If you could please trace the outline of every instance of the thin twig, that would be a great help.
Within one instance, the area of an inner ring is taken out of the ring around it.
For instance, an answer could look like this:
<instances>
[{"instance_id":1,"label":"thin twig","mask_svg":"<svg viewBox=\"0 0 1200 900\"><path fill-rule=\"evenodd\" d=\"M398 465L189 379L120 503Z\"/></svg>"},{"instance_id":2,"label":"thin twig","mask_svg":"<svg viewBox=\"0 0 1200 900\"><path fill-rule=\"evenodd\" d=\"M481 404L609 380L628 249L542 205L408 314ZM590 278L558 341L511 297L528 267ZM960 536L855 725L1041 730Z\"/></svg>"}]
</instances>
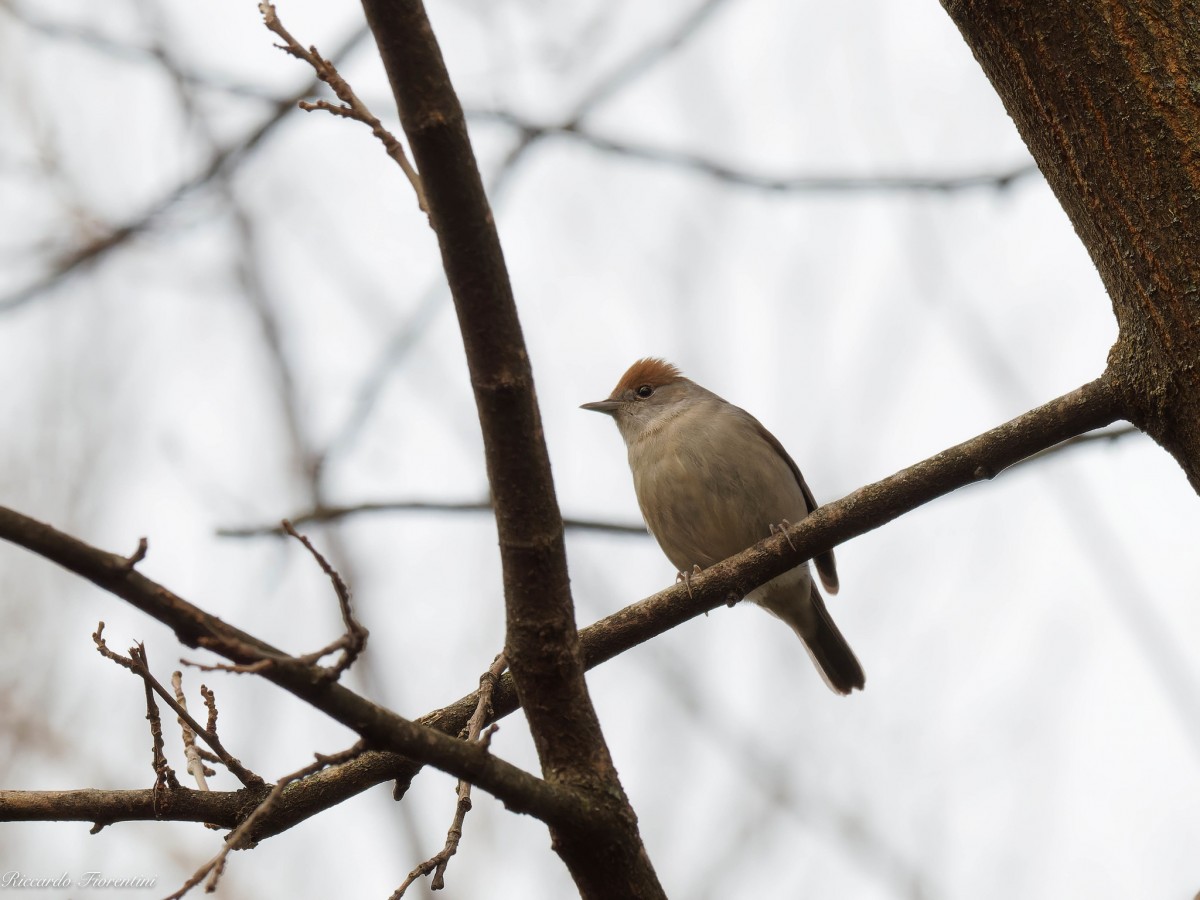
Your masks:
<instances>
[{"instance_id":1,"label":"thin twig","mask_svg":"<svg viewBox=\"0 0 1200 900\"><path fill-rule=\"evenodd\" d=\"M281 661L285 657L269 657L265 656L255 662L242 664L208 663L202 663L184 658L180 659L181 664L194 668L202 672L222 672L236 674L262 674L273 666L276 662Z\"/></svg>"},{"instance_id":2,"label":"thin twig","mask_svg":"<svg viewBox=\"0 0 1200 900\"><path fill-rule=\"evenodd\" d=\"M145 559L148 551L148 539L142 536L139 540L138 545L133 554L126 559L125 566L128 571L132 571L138 563Z\"/></svg>"},{"instance_id":3,"label":"thin twig","mask_svg":"<svg viewBox=\"0 0 1200 900\"><path fill-rule=\"evenodd\" d=\"M206 768L195 745L196 732L188 723L184 716L180 714L178 721L181 726L185 757L187 761L187 770L196 780L199 789L205 792L209 790L205 777L217 774L213 770ZM172 684L175 694L176 701L182 709L186 710L186 697L182 685L182 672L176 670L172 675Z\"/></svg>"},{"instance_id":4,"label":"thin twig","mask_svg":"<svg viewBox=\"0 0 1200 900\"><path fill-rule=\"evenodd\" d=\"M576 105L572 113L572 121L578 122L633 83L659 63L668 58L695 35L728 0L701 0L698 4L682 16L669 31L636 50L596 83Z\"/></svg>"},{"instance_id":5,"label":"thin twig","mask_svg":"<svg viewBox=\"0 0 1200 900\"><path fill-rule=\"evenodd\" d=\"M457 852L466 815L472 807L471 794L472 786L469 781L459 780L456 790L457 798L455 813L444 846L439 852L413 869L388 900L399 900L411 884L421 877L433 874L429 889L436 891L444 889L444 874L451 858ZM470 718L462 736L468 741L479 741L485 747L489 746L492 735L499 729L495 723L481 735L484 725L493 715L491 700L496 685L507 666L506 655L502 652L495 657L492 667L481 676L476 709Z\"/></svg>"},{"instance_id":6,"label":"thin twig","mask_svg":"<svg viewBox=\"0 0 1200 900\"><path fill-rule=\"evenodd\" d=\"M592 112L638 80L641 76L675 52L700 30L703 25L722 4L725 0L701 0L698 4L683 15L670 31L645 45L635 50L598 81L577 102L560 124L562 128L577 128ZM496 169L488 192L497 197L519 162L529 150L550 132L534 128L520 130L518 139Z\"/></svg>"},{"instance_id":7,"label":"thin twig","mask_svg":"<svg viewBox=\"0 0 1200 900\"><path fill-rule=\"evenodd\" d=\"M155 226L167 211L184 198L210 183L219 175L228 174L251 154L304 97L311 95L318 83L312 80L293 96L280 100L264 119L251 131L236 141L219 149L196 173L168 190L123 224L112 226L108 231L69 250L53 263L51 269L33 281L0 298L0 314L17 308L36 299L85 266L96 261ZM333 60L345 56L370 33L364 26L350 36L334 55Z\"/></svg>"},{"instance_id":8,"label":"thin twig","mask_svg":"<svg viewBox=\"0 0 1200 900\"><path fill-rule=\"evenodd\" d=\"M952 193L979 188L1001 190L1011 187L1016 181L1037 176L1040 170L1033 162L1027 162L993 172L971 172L960 175L908 175L804 174L778 175L757 173L705 155L604 136L584 126L577 117L555 123L535 123L506 110L474 109L466 113L473 120L502 123L516 130L521 136L520 148L543 137L557 136L569 138L609 154L695 172L721 182L741 187L780 193L872 193L913 192Z\"/></svg>"},{"instance_id":9,"label":"thin twig","mask_svg":"<svg viewBox=\"0 0 1200 900\"><path fill-rule=\"evenodd\" d=\"M341 655L337 662L327 670L329 679L333 680L353 664L365 647L369 634L368 630L356 620L353 614L349 589L339 574L307 538L296 531L291 522L284 520L281 525L285 532L296 539L306 548L329 578L335 590L345 630L342 636L321 650L298 658L302 662L315 665L320 659L336 650L341 650Z\"/></svg>"},{"instance_id":10,"label":"thin twig","mask_svg":"<svg viewBox=\"0 0 1200 900\"><path fill-rule=\"evenodd\" d=\"M434 512L473 513L492 512L492 506L488 501L445 502L423 501L380 501L328 506L303 512L288 518L295 525L319 522L329 522L362 514L406 512ZM1118 427L1099 430L1073 437L1016 462L1013 467L1022 466L1069 449L1092 443L1113 442L1142 432L1133 425L1124 425ZM648 537L649 533L643 525L639 525L578 518L563 518L563 525L568 530L594 531L622 535ZM219 537L232 537L282 536L287 533L281 526L264 524L226 527L216 530Z\"/></svg>"},{"instance_id":11,"label":"thin twig","mask_svg":"<svg viewBox=\"0 0 1200 900\"><path fill-rule=\"evenodd\" d=\"M159 45L143 45L120 40L97 28L48 18L39 18L38 14L23 6L19 7L10 0L0 0L0 8L27 28L54 41L75 43L115 59L131 62L162 61ZM175 77L190 86L223 93L233 96L275 103L278 97L268 89L258 85L233 81L214 74L178 68Z\"/></svg>"},{"instance_id":12,"label":"thin twig","mask_svg":"<svg viewBox=\"0 0 1200 900\"><path fill-rule=\"evenodd\" d=\"M225 767L247 787L257 788L265 783L261 777L247 768L225 748L215 732L200 725L165 687L154 677L145 661L144 651L132 652L130 657L124 657L109 648L103 637L104 623L100 622L97 630L92 636L98 650L104 656L141 677L147 686L159 696L193 732L205 741ZM177 781L173 786L179 787Z\"/></svg>"},{"instance_id":13,"label":"thin twig","mask_svg":"<svg viewBox=\"0 0 1200 900\"><path fill-rule=\"evenodd\" d=\"M154 698L154 692L149 680L143 679L147 709L146 719L151 723L153 766L155 773L155 782L153 790L155 812L159 811L161 804L161 794L165 791L180 788L175 771L170 766L165 755L165 743L159 710ZM140 642L131 649L131 658L135 659L148 670L148 665L144 645ZM105 624L101 621L96 634L101 635Z\"/></svg>"},{"instance_id":14,"label":"thin twig","mask_svg":"<svg viewBox=\"0 0 1200 900\"><path fill-rule=\"evenodd\" d=\"M251 660L243 663L201 663L186 659L180 660L184 664L205 671L220 671L241 674L262 674L278 663L298 664L314 668L322 681L334 681L355 662L365 647L370 633L353 615L349 588L339 574L306 537L298 533L289 521L284 520L280 527L283 532L294 537L304 545L330 580L336 593L345 630L338 638L318 650L295 656L273 653L245 644L238 647L238 657ZM227 640L215 644L203 637L197 642L203 647L227 654L231 648ZM341 655L331 667L320 667L320 660L339 650Z\"/></svg>"},{"instance_id":15,"label":"thin twig","mask_svg":"<svg viewBox=\"0 0 1200 900\"><path fill-rule=\"evenodd\" d=\"M396 500L340 505L327 505L291 516L287 519L295 526L317 522L332 522L359 514L409 512L493 513L493 505L487 501L441 502ZM649 535L644 525L571 517L564 517L563 524L567 530L595 531L613 534L645 537ZM218 529L217 534L222 537L251 537L272 535L281 536L287 533L281 525L261 525L233 526Z\"/></svg>"},{"instance_id":16,"label":"thin twig","mask_svg":"<svg viewBox=\"0 0 1200 900\"><path fill-rule=\"evenodd\" d=\"M252 844L248 839L253 827L278 801L287 785L307 777L329 766L343 764L362 754L366 745L361 741L345 751L331 755L314 754L315 762L279 779L268 794L227 838L219 853L200 867L184 884L179 890L168 896L165 900L178 900L207 878L205 891L210 893L215 890L230 852Z\"/></svg>"},{"instance_id":17,"label":"thin twig","mask_svg":"<svg viewBox=\"0 0 1200 900\"><path fill-rule=\"evenodd\" d=\"M217 731L217 724L218 712L215 697L215 693L205 685L203 683L200 687L200 691L204 699L205 704L208 710L208 717L206 727L208 731L215 735Z\"/></svg>"},{"instance_id":18,"label":"thin twig","mask_svg":"<svg viewBox=\"0 0 1200 900\"><path fill-rule=\"evenodd\" d=\"M323 110L335 115L359 121L369 126L374 136L382 142L388 154L399 166L414 189L420 209L428 215L429 211L420 177L408 159L401 144L370 111L341 76L332 62L322 57L315 46L305 48L288 32L279 19L274 4L264 1L258 5L266 27L285 42L277 47L309 64L320 79L330 87L343 105L337 106L321 99L315 102L301 101L298 106L305 111Z\"/></svg>"}]
</instances>

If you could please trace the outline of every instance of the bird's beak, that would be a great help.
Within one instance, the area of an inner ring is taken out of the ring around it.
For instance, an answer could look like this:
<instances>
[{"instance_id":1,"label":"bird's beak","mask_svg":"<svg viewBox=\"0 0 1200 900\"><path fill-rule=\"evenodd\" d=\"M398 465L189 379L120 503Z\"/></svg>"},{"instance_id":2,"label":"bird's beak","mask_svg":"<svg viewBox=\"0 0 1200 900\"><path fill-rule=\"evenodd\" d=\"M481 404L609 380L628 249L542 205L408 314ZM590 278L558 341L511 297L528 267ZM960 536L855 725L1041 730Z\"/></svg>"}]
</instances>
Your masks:
<instances>
[{"instance_id":1,"label":"bird's beak","mask_svg":"<svg viewBox=\"0 0 1200 900\"><path fill-rule=\"evenodd\" d=\"M619 401L610 399L582 404L580 408L586 410L600 412L611 416L615 414L620 405Z\"/></svg>"}]
</instances>

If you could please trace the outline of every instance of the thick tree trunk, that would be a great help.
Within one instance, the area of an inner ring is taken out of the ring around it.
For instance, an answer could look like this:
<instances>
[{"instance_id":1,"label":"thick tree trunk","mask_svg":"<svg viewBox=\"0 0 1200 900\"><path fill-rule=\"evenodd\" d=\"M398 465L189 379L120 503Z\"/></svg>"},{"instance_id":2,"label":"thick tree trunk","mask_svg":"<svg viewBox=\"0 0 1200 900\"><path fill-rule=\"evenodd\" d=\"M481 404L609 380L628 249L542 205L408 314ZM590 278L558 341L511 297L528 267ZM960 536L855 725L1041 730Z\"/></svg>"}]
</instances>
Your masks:
<instances>
[{"instance_id":1,"label":"thick tree trunk","mask_svg":"<svg viewBox=\"0 0 1200 900\"><path fill-rule=\"evenodd\" d=\"M1127 417L1157 440L1183 467L1194 489L1200 492L1200 3L1154 0L942 0L989 77L1093 259L1110 294L1120 333L1109 357L1110 373L1122 396Z\"/></svg>"}]
</instances>

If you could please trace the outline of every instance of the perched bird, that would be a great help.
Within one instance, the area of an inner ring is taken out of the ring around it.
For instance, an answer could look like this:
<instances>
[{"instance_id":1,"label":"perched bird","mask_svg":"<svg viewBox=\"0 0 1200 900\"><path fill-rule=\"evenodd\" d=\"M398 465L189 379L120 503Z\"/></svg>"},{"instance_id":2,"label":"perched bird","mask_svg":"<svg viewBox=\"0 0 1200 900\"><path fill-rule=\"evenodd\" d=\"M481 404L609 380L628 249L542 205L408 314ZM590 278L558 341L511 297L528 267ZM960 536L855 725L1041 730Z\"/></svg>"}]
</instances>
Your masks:
<instances>
[{"instance_id":1,"label":"perched bird","mask_svg":"<svg viewBox=\"0 0 1200 900\"><path fill-rule=\"evenodd\" d=\"M706 567L734 555L772 534L780 525L799 521L818 506L799 469L777 439L751 415L683 376L678 368L660 359L646 358L633 363L607 399L581 406L613 417L627 446L636 495L646 524L671 563L682 573ZM806 562L755 589L747 597L792 626L827 684L837 693L846 694L865 685L864 671L829 614ZM815 564L822 583L831 595L838 591L838 580L832 551L816 556Z\"/></svg>"}]
</instances>

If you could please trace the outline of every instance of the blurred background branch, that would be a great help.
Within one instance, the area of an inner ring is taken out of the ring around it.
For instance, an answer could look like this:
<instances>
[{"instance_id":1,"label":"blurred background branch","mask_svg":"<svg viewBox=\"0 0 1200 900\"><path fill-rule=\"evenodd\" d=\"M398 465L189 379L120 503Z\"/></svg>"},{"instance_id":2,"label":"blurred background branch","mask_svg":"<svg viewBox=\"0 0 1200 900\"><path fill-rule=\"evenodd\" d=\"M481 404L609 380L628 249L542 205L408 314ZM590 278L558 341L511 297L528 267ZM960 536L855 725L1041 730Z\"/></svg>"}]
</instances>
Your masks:
<instances>
[{"instance_id":1,"label":"blurred background branch","mask_svg":"<svg viewBox=\"0 0 1200 900\"><path fill-rule=\"evenodd\" d=\"M352 586L374 644L347 676L357 691L403 714L469 691L503 640L495 528L483 517L488 488L469 381L430 231L385 157L352 127L286 115L320 89L270 48L252 4L221 9L138 0L55 8L0 3L0 298L6 439L0 445L4 500L102 547L154 542L143 569L279 646L319 646L338 623L324 584L281 543L218 540L220 526L276 522L289 511L330 512L319 541ZM551 5L467 0L435 9L435 28L464 104L518 300L561 505L578 616L596 622L672 579L640 527L618 438L575 409L611 388L612 373L639 355L660 354L754 413L791 448L824 502L1082 382L1101 369L1117 331L1094 267L960 36L937 6L700 3ZM785 895L1038 897L1167 895L1192 884L1189 797L1200 791L1194 666L1182 638L1199 628L1193 543L1200 517L1175 465L1148 440L1103 437L1104 452L1058 453L1005 474L994 487L956 494L838 549L844 583L835 613L871 673L871 689L849 706L823 696L779 624L737 609L690 621L587 678L659 873L672 894L738 898ZM0 589L8 639L0 672L0 772L11 786L145 784L145 732L112 724L141 719L145 704L87 652L99 602L114 639L170 640L167 631L37 562L0 547ZM432 771L406 787L401 805L368 787L397 776L393 758L372 755L306 781L311 808L353 795L224 876L225 896L386 894L443 843L453 781ZM209 831L130 824L88 835L75 826L4 826L2 870L149 869L178 884L213 852ZM480 795L447 887L463 894L532 900L570 895L570 879L545 852L545 831ZM296 771L315 747L348 745L345 730L245 679L224 679L222 731L257 772ZM327 51L378 113L388 92L356 9L282 8L293 30ZM516 716L494 738L496 753L530 769L538 763ZM355 514L448 500L446 514ZM287 803L262 826L264 835L297 822Z\"/></svg>"}]
</instances>

